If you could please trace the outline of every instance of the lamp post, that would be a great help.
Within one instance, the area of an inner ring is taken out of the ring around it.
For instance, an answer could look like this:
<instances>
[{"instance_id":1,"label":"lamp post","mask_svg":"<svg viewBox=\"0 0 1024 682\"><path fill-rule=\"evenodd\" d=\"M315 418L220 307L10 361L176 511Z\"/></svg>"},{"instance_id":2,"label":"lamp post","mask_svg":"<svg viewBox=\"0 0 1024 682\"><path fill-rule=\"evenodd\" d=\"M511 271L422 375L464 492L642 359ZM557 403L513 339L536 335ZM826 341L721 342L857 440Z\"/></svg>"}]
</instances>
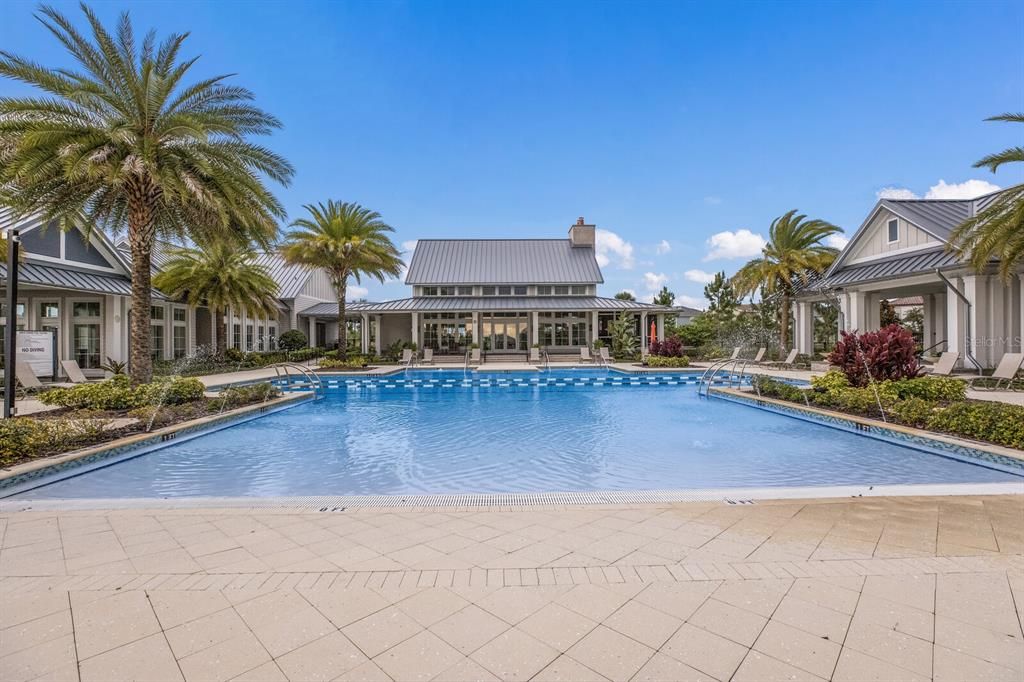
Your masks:
<instances>
[{"instance_id":1,"label":"lamp post","mask_svg":"<svg viewBox=\"0 0 1024 682\"><path fill-rule=\"evenodd\" d=\"M8 244L7 263L7 304L5 320L6 333L5 338L5 371L4 378L5 386L3 414L4 418L12 418L14 411L16 380L17 312L18 290L18 268L20 244L19 231L15 229L10 229L7 235Z\"/></svg>"}]
</instances>

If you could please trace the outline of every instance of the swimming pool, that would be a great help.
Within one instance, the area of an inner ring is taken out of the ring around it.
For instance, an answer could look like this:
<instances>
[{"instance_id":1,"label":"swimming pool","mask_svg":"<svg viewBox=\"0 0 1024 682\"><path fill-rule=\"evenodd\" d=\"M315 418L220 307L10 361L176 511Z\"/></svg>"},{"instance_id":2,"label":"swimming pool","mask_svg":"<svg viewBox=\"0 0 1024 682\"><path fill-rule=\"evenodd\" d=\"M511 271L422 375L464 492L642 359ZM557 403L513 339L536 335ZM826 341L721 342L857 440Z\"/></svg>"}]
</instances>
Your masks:
<instances>
[{"instance_id":1,"label":"swimming pool","mask_svg":"<svg viewBox=\"0 0 1024 682\"><path fill-rule=\"evenodd\" d=\"M697 397L697 374L628 375L602 370L502 374L415 370L378 378L335 377L328 379L325 397L19 494L22 499L362 495L568 491L677 490L719 488L954 483L1024 482L1018 476L724 400Z\"/></svg>"}]
</instances>

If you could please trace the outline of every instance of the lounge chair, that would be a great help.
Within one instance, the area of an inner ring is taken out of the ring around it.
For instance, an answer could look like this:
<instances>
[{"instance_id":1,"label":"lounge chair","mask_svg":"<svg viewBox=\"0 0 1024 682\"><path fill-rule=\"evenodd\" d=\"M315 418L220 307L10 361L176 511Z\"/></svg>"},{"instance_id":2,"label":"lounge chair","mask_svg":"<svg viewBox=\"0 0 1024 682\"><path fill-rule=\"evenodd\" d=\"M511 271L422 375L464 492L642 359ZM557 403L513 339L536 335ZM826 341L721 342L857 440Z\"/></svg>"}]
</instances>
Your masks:
<instances>
[{"instance_id":1,"label":"lounge chair","mask_svg":"<svg viewBox=\"0 0 1024 682\"><path fill-rule=\"evenodd\" d=\"M737 345L733 350L731 355L727 357L723 357L713 358L708 361L710 362L715 362L729 360L737 360L741 351L741 347Z\"/></svg>"},{"instance_id":2,"label":"lounge chair","mask_svg":"<svg viewBox=\"0 0 1024 682\"><path fill-rule=\"evenodd\" d=\"M432 348L426 348L423 352L422 364L433 364L433 354L434 352Z\"/></svg>"},{"instance_id":3,"label":"lounge chair","mask_svg":"<svg viewBox=\"0 0 1024 682\"><path fill-rule=\"evenodd\" d=\"M86 376L78 364L76 360L70 359L72 360L61 360L60 364L66 376L72 383L77 384L88 383L90 380Z\"/></svg>"},{"instance_id":4,"label":"lounge chair","mask_svg":"<svg viewBox=\"0 0 1024 682\"><path fill-rule=\"evenodd\" d=\"M1024 359L1024 353L1005 353L991 376L977 376L971 377L968 381L968 388L975 388L974 383L981 379L990 380L995 379L995 386L976 387L988 390L998 390L1001 384L1005 381L1007 390L1011 390L1012 383Z\"/></svg>"},{"instance_id":5,"label":"lounge chair","mask_svg":"<svg viewBox=\"0 0 1024 682\"><path fill-rule=\"evenodd\" d=\"M959 353L956 351L946 351L941 354L939 358L934 364L927 368L929 376L943 376L947 377L951 375L959 358Z\"/></svg>"},{"instance_id":6,"label":"lounge chair","mask_svg":"<svg viewBox=\"0 0 1024 682\"><path fill-rule=\"evenodd\" d=\"M542 363L542 361L539 348L530 348L529 353L528 362L538 364Z\"/></svg>"},{"instance_id":7,"label":"lounge chair","mask_svg":"<svg viewBox=\"0 0 1024 682\"><path fill-rule=\"evenodd\" d=\"M413 364L414 358L413 351L410 349L403 349L401 358L399 362L400 365L410 366Z\"/></svg>"},{"instance_id":8,"label":"lounge chair","mask_svg":"<svg viewBox=\"0 0 1024 682\"><path fill-rule=\"evenodd\" d=\"M16 377L17 381L25 392L32 391L38 391L44 388L43 383L39 380L31 366L26 361L16 361Z\"/></svg>"},{"instance_id":9,"label":"lounge chair","mask_svg":"<svg viewBox=\"0 0 1024 682\"><path fill-rule=\"evenodd\" d=\"M785 360L780 362L772 362L762 363L766 366L781 369L795 369L794 365L798 354L798 349L793 349L789 351Z\"/></svg>"},{"instance_id":10,"label":"lounge chair","mask_svg":"<svg viewBox=\"0 0 1024 682\"><path fill-rule=\"evenodd\" d=\"M580 355L579 362L585 362L592 363L593 359L590 353L589 347L583 345L580 349Z\"/></svg>"},{"instance_id":11,"label":"lounge chair","mask_svg":"<svg viewBox=\"0 0 1024 682\"><path fill-rule=\"evenodd\" d=\"M601 360L602 364L608 364L614 361L611 357L609 351L607 347L601 347L599 350L599 356Z\"/></svg>"},{"instance_id":12,"label":"lounge chair","mask_svg":"<svg viewBox=\"0 0 1024 682\"><path fill-rule=\"evenodd\" d=\"M766 347L761 347L758 351L755 356L750 362L754 364L758 364L761 363L767 350Z\"/></svg>"}]
</instances>

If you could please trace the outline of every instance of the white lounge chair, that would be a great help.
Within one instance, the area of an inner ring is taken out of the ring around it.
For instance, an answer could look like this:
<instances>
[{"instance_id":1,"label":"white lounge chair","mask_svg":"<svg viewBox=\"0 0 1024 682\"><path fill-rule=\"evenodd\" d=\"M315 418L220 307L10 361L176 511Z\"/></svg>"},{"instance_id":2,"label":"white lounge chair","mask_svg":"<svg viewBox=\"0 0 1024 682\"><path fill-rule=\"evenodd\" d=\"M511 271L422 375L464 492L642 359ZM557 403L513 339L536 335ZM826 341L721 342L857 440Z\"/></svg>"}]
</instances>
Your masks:
<instances>
[{"instance_id":1,"label":"white lounge chair","mask_svg":"<svg viewBox=\"0 0 1024 682\"><path fill-rule=\"evenodd\" d=\"M1001 384L1005 381L1007 390L1011 390L1012 383L1024 359L1024 353L1005 353L991 376L977 376L971 377L968 381L969 388L975 388L974 383L981 379L990 380L995 379L995 386L976 387L988 390L998 390Z\"/></svg>"},{"instance_id":2,"label":"white lounge chair","mask_svg":"<svg viewBox=\"0 0 1024 682\"><path fill-rule=\"evenodd\" d=\"M959 353L956 351L947 351L942 353L937 361L927 369L930 376L950 376L959 358Z\"/></svg>"},{"instance_id":3,"label":"white lounge chair","mask_svg":"<svg viewBox=\"0 0 1024 682\"><path fill-rule=\"evenodd\" d=\"M16 377L17 381L21 386L24 391L37 391L44 388L43 383L39 380L31 366L26 361L16 361Z\"/></svg>"},{"instance_id":4,"label":"white lounge chair","mask_svg":"<svg viewBox=\"0 0 1024 682\"><path fill-rule=\"evenodd\" d=\"M773 362L763 363L764 365L781 369L794 369L794 365L798 354L798 349L793 349L789 351L785 360L780 362Z\"/></svg>"},{"instance_id":5,"label":"white lounge chair","mask_svg":"<svg viewBox=\"0 0 1024 682\"><path fill-rule=\"evenodd\" d=\"M599 356L603 364L608 364L614 361L610 355L609 351L607 347L602 346L599 350Z\"/></svg>"},{"instance_id":6,"label":"white lounge chair","mask_svg":"<svg viewBox=\"0 0 1024 682\"><path fill-rule=\"evenodd\" d=\"M710 362L715 362L727 360L737 360L741 351L741 347L738 346L733 348L732 354L728 357L723 357L713 358L708 361Z\"/></svg>"},{"instance_id":7,"label":"white lounge chair","mask_svg":"<svg viewBox=\"0 0 1024 682\"><path fill-rule=\"evenodd\" d=\"M90 380L86 376L78 364L76 360L70 359L72 360L61 360L60 363L65 374L70 381L75 384L88 383Z\"/></svg>"},{"instance_id":8,"label":"white lounge chair","mask_svg":"<svg viewBox=\"0 0 1024 682\"><path fill-rule=\"evenodd\" d=\"M398 364L402 365L411 366L413 363L414 358L413 351L407 348L408 349L403 349L401 358Z\"/></svg>"},{"instance_id":9,"label":"white lounge chair","mask_svg":"<svg viewBox=\"0 0 1024 682\"><path fill-rule=\"evenodd\" d=\"M761 347L758 351L755 356L750 362L756 364L761 363L767 350L766 347Z\"/></svg>"},{"instance_id":10,"label":"white lounge chair","mask_svg":"<svg viewBox=\"0 0 1024 682\"><path fill-rule=\"evenodd\" d=\"M585 362L592 363L593 359L590 353L589 347L583 345L580 349L580 355L579 362Z\"/></svg>"},{"instance_id":11,"label":"white lounge chair","mask_svg":"<svg viewBox=\"0 0 1024 682\"><path fill-rule=\"evenodd\" d=\"M421 362L424 364L433 364L433 354L434 352L432 348L426 348L423 352L423 357Z\"/></svg>"}]
</instances>

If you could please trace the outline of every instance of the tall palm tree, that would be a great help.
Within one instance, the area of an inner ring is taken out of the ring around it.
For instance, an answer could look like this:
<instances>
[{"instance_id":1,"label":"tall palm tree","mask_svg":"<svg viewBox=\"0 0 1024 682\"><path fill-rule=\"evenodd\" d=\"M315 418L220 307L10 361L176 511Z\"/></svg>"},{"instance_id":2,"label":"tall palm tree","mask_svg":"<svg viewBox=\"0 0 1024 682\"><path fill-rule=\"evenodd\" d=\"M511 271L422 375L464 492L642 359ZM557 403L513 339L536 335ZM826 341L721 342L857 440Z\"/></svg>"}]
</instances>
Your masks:
<instances>
[{"instance_id":1,"label":"tall palm tree","mask_svg":"<svg viewBox=\"0 0 1024 682\"><path fill-rule=\"evenodd\" d=\"M983 270L991 259L999 258L999 275L1008 283L1018 265L1024 262L1024 184L1019 184L1004 191L983 210L960 225L952 233L948 248L966 258L977 271ZM985 157L974 164L975 168L986 167L994 174L1002 164L1024 162L1024 147L1016 146ZM1024 123L1024 113L1012 114L1008 113L985 120Z\"/></svg>"},{"instance_id":2,"label":"tall palm tree","mask_svg":"<svg viewBox=\"0 0 1024 682\"><path fill-rule=\"evenodd\" d=\"M227 348L227 326L224 317L228 308L276 317L278 286L265 267L255 262L258 254L250 247L241 247L236 243L224 240L216 240L199 248L177 248L170 251L168 260L162 270L153 280L155 286L169 296L176 298L184 297L192 306L207 304L216 323L216 354L222 358Z\"/></svg>"},{"instance_id":3,"label":"tall palm tree","mask_svg":"<svg viewBox=\"0 0 1024 682\"><path fill-rule=\"evenodd\" d=\"M304 205L310 217L297 219L291 224L292 230L287 233L281 251L287 262L325 269L338 296L339 354L344 359L347 355L345 321L347 286L350 277L359 283L365 275L382 282L388 277L399 277L404 264L396 247L388 235L394 229L382 221L380 214L357 204L330 200L326 204Z\"/></svg>"},{"instance_id":4,"label":"tall palm tree","mask_svg":"<svg viewBox=\"0 0 1024 682\"><path fill-rule=\"evenodd\" d=\"M249 136L270 134L281 122L252 104L252 92L225 82L227 75L185 82L196 59L181 59L179 53L188 34L171 34L157 46L155 33L150 31L138 45L128 13L122 14L114 33L107 31L89 7L81 5L92 35L82 35L69 19L52 8L43 7L37 17L73 57L78 68L48 68L0 49L0 75L38 87L43 97L0 98L0 198L22 214L38 213L45 219L83 214L87 226L100 225L126 232L132 255L131 336L132 378L140 383L152 379L150 346L151 253L157 235L206 241L219 237L270 245L285 211L265 185L266 177L287 185L294 171L287 161L267 149L248 141Z\"/></svg>"},{"instance_id":5,"label":"tall palm tree","mask_svg":"<svg viewBox=\"0 0 1024 682\"><path fill-rule=\"evenodd\" d=\"M822 242L828 237L842 232L841 228L823 220L811 219L793 210L771 222L768 242L762 250L762 256L748 262L730 279L737 296L741 298L759 291L765 296L781 295L780 324L780 346L783 351L789 347L790 308L797 282L808 282L812 273L822 274L832 263L838 254L838 249L826 245Z\"/></svg>"}]
</instances>

